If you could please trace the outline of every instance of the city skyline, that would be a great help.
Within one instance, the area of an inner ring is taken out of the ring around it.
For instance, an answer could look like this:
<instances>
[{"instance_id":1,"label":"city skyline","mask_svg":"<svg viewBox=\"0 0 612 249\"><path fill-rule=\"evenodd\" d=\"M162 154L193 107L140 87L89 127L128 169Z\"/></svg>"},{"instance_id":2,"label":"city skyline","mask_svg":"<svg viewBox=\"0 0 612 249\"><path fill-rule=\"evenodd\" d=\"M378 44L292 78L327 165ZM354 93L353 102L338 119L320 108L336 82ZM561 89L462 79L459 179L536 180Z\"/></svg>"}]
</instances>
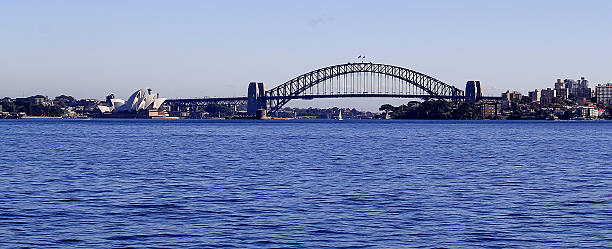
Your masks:
<instances>
[{"instance_id":1,"label":"city skyline","mask_svg":"<svg viewBox=\"0 0 612 249\"><path fill-rule=\"evenodd\" d=\"M46 1L23 2L7 1L1 11L0 21L12 24L0 33L5 38L0 43L7 50L0 60L0 80L3 84L3 95L16 97L43 94L54 96L69 94L81 98L102 98L110 92L122 97L137 88L151 87L166 97L237 96L246 94L245 87L251 81L264 82L269 85L279 85L296 76L320 67L358 60L357 56L364 55L372 62L400 65L429 75L460 88L469 80L482 81L484 94L497 95L507 89L525 92L550 86L558 79L587 77L592 86L612 81L612 76L607 70L605 61L612 53L609 47L612 37L606 30L612 22L606 11L612 4L606 1L575 2L541 1L534 3L526 1L500 2L472 1L457 3L449 1L413 2L387 1L373 3L359 2L347 6L346 2L290 2L270 1L253 3L240 1L219 2L184 1L176 3L157 1L108 2Z\"/></svg>"}]
</instances>

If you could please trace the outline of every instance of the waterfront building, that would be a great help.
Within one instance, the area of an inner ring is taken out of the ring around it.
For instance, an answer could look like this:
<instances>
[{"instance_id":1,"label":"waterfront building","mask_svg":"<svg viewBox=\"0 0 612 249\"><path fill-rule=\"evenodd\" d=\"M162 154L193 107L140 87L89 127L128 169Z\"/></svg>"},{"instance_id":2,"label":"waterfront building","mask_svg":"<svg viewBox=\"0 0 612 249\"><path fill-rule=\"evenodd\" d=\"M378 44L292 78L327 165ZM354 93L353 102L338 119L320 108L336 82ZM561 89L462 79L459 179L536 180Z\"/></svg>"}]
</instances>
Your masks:
<instances>
[{"instance_id":1,"label":"waterfront building","mask_svg":"<svg viewBox=\"0 0 612 249\"><path fill-rule=\"evenodd\" d=\"M567 83L568 79L565 80L557 79L554 86L555 96L563 99L567 99L568 95L568 91L566 87L566 81Z\"/></svg>"},{"instance_id":2,"label":"waterfront building","mask_svg":"<svg viewBox=\"0 0 612 249\"><path fill-rule=\"evenodd\" d=\"M598 108L594 106L581 106L579 107L578 107L576 112L578 116L579 116L586 119L595 119L599 118L600 114L599 112L599 108Z\"/></svg>"},{"instance_id":3,"label":"waterfront building","mask_svg":"<svg viewBox=\"0 0 612 249\"><path fill-rule=\"evenodd\" d=\"M50 103L50 102L47 96L39 95L34 95L36 96L32 96L23 98L17 98L16 97L15 102L20 103L30 103L40 105L49 105Z\"/></svg>"},{"instance_id":4,"label":"waterfront building","mask_svg":"<svg viewBox=\"0 0 612 249\"><path fill-rule=\"evenodd\" d=\"M44 103L48 102L48 97L40 95L36 95L36 96L29 97L31 103L38 104L46 104Z\"/></svg>"},{"instance_id":5,"label":"waterfront building","mask_svg":"<svg viewBox=\"0 0 612 249\"><path fill-rule=\"evenodd\" d=\"M555 107L553 110L553 114L558 117L560 117L564 116L566 112L574 113L571 107L567 106L562 106L564 107Z\"/></svg>"},{"instance_id":6,"label":"waterfront building","mask_svg":"<svg viewBox=\"0 0 612 249\"><path fill-rule=\"evenodd\" d=\"M520 102L520 101L522 98L522 94L519 92L515 91L511 92L509 90L504 93L502 93L502 99L509 102Z\"/></svg>"},{"instance_id":7,"label":"waterfront building","mask_svg":"<svg viewBox=\"0 0 612 249\"><path fill-rule=\"evenodd\" d=\"M541 94L540 100L541 104L549 104L553 103L555 98L557 97L556 94L556 89L546 88L548 89L542 89Z\"/></svg>"},{"instance_id":8,"label":"waterfront building","mask_svg":"<svg viewBox=\"0 0 612 249\"><path fill-rule=\"evenodd\" d=\"M575 100L582 100L591 98L591 90L589 87L589 81L582 77L579 80L567 79L562 80L558 78L555 84L556 97L560 98L565 99L569 98Z\"/></svg>"},{"instance_id":9,"label":"waterfront building","mask_svg":"<svg viewBox=\"0 0 612 249\"><path fill-rule=\"evenodd\" d=\"M589 88L589 81L584 78L586 77L581 77L581 79L577 81L577 87L575 88Z\"/></svg>"},{"instance_id":10,"label":"waterfront building","mask_svg":"<svg viewBox=\"0 0 612 249\"><path fill-rule=\"evenodd\" d=\"M554 89L555 92L555 96L562 99L567 99L569 98L569 94L568 89L564 88L557 88L559 89Z\"/></svg>"},{"instance_id":11,"label":"waterfront building","mask_svg":"<svg viewBox=\"0 0 612 249\"><path fill-rule=\"evenodd\" d=\"M511 103L519 103L522 98L522 94L516 91L510 92L508 89L506 92L501 94L502 100L502 104L504 108L507 108L511 106Z\"/></svg>"},{"instance_id":12,"label":"waterfront building","mask_svg":"<svg viewBox=\"0 0 612 249\"><path fill-rule=\"evenodd\" d=\"M105 100L108 106L112 106L112 99L116 99L115 95L111 93L110 95L106 96L106 99Z\"/></svg>"},{"instance_id":13,"label":"waterfront building","mask_svg":"<svg viewBox=\"0 0 612 249\"><path fill-rule=\"evenodd\" d=\"M600 104L608 105L612 105L612 83L609 83L605 84L599 84L596 88L597 103Z\"/></svg>"},{"instance_id":14,"label":"waterfront building","mask_svg":"<svg viewBox=\"0 0 612 249\"><path fill-rule=\"evenodd\" d=\"M479 103L480 111L481 115L482 113L483 118L493 118L498 116L501 115L501 108L500 103L496 102L481 102L483 103Z\"/></svg>"},{"instance_id":15,"label":"waterfront building","mask_svg":"<svg viewBox=\"0 0 612 249\"><path fill-rule=\"evenodd\" d=\"M532 101L536 102L540 102L541 96L541 92L536 89L532 92L529 92L528 94Z\"/></svg>"},{"instance_id":16,"label":"waterfront building","mask_svg":"<svg viewBox=\"0 0 612 249\"><path fill-rule=\"evenodd\" d=\"M554 89L564 89L565 87L565 82L563 80L559 79L557 79L554 86Z\"/></svg>"},{"instance_id":17,"label":"waterfront building","mask_svg":"<svg viewBox=\"0 0 612 249\"><path fill-rule=\"evenodd\" d=\"M141 116L151 117L150 111L160 111L163 103L165 102L166 98L160 98L156 95L151 94L151 89L143 88L133 93L127 101L115 98L109 99L111 103L103 105L101 104L97 106L102 113L110 115L115 114L114 116L104 116L107 117L129 117L133 116L136 117L138 113Z\"/></svg>"}]
</instances>

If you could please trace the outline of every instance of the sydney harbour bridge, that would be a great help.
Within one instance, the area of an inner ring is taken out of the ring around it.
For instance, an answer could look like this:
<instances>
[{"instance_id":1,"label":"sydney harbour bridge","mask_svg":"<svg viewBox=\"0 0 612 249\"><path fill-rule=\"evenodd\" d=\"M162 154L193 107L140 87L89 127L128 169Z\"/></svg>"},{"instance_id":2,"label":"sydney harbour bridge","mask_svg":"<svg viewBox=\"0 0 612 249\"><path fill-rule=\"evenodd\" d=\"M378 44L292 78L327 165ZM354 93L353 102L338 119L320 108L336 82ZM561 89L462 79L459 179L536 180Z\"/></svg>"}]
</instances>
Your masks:
<instances>
[{"instance_id":1,"label":"sydney harbour bridge","mask_svg":"<svg viewBox=\"0 0 612 249\"><path fill-rule=\"evenodd\" d=\"M450 85L428 75L405 68L391 65L360 62L362 63L351 63L329 66L305 73L266 91L264 83L250 82L248 89L248 95L239 97L180 99L170 99L166 101L167 104L177 106L200 106L209 104L238 105L247 105L247 114L253 116L259 113L274 115L291 100L298 99L307 100L329 98L362 98L366 97L385 98L404 98L441 99L459 101L466 99L465 92L457 87ZM477 96L478 99L498 99L498 97L489 97Z\"/></svg>"}]
</instances>

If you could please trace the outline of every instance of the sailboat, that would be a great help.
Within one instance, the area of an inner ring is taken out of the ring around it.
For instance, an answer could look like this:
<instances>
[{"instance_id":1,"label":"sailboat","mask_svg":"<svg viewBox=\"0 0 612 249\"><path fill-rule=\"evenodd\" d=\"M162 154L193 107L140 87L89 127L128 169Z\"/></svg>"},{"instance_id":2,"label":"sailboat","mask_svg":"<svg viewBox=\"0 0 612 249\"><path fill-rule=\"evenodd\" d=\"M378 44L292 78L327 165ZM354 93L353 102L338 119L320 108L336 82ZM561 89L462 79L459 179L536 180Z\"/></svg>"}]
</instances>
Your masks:
<instances>
[{"instance_id":1,"label":"sailboat","mask_svg":"<svg viewBox=\"0 0 612 249\"><path fill-rule=\"evenodd\" d=\"M340 110L337 118L339 120L343 120L342 115L342 110Z\"/></svg>"}]
</instances>

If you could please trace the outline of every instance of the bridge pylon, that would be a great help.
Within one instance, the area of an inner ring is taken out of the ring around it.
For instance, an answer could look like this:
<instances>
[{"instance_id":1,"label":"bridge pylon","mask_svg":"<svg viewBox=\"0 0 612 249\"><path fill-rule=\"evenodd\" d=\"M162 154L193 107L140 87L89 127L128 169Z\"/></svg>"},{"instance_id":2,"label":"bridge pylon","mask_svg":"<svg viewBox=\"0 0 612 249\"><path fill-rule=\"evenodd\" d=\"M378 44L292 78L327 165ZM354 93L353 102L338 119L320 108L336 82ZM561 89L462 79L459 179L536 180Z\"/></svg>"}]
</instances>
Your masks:
<instances>
[{"instance_id":1,"label":"bridge pylon","mask_svg":"<svg viewBox=\"0 0 612 249\"><path fill-rule=\"evenodd\" d=\"M264 83L251 82L248 87L247 114L250 116L257 116L257 110L262 110L267 108L265 97L265 87Z\"/></svg>"}]
</instances>

